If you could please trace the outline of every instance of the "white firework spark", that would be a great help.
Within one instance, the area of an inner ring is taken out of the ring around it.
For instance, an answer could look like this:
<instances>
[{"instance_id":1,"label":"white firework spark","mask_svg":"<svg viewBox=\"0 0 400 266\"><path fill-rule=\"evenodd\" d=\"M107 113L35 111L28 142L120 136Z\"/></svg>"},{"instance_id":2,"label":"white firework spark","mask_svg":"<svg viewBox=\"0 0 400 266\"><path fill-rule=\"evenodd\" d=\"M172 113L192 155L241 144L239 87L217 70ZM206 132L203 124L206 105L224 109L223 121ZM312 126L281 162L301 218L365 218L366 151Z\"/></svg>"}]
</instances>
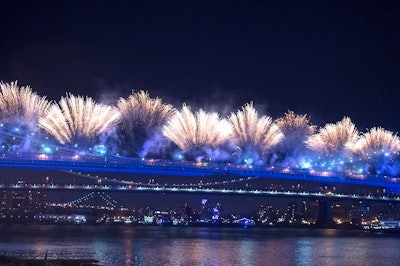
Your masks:
<instances>
[{"instance_id":1,"label":"white firework spark","mask_svg":"<svg viewBox=\"0 0 400 266\"><path fill-rule=\"evenodd\" d=\"M175 111L175 113L163 128L162 131L164 136L174 143L184 151L187 151L193 149L205 147L214 148L224 142L230 136L230 126L225 119L220 119L218 113L208 113L201 109L194 114L189 107L184 104L181 111Z\"/></svg>"},{"instance_id":2,"label":"white firework spark","mask_svg":"<svg viewBox=\"0 0 400 266\"><path fill-rule=\"evenodd\" d=\"M56 138L60 143L69 143L81 137L89 138L93 138L109 130L119 122L120 114L116 108L101 104L96 104L93 99L89 97L75 96L68 93L66 97L62 97L59 103L56 103L51 106L44 117L39 120L39 126Z\"/></svg>"},{"instance_id":3,"label":"white firework spark","mask_svg":"<svg viewBox=\"0 0 400 266\"><path fill-rule=\"evenodd\" d=\"M118 107L120 111L121 115L121 121L122 125L128 133L137 128L144 128L146 129L161 125L173 114L173 106L168 104L164 104L160 98L150 98L148 92L142 90L137 93L136 94L133 90L131 95L126 99L120 98L118 102Z\"/></svg>"},{"instance_id":4,"label":"white firework spark","mask_svg":"<svg viewBox=\"0 0 400 266\"><path fill-rule=\"evenodd\" d=\"M351 152L355 146L359 138L358 132L354 124L349 117L344 117L343 119L335 124L330 123L321 128L318 133L309 137L305 142L306 146L310 149L325 155L331 156L338 155L344 152Z\"/></svg>"},{"instance_id":5,"label":"white firework spark","mask_svg":"<svg viewBox=\"0 0 400 266\"><path fill-rule=\"evenodd\" d=\"M237 113L231 113L228 119L232 127L232 138L235 144L242 149L253 149L260 153L260 155L266 152L281 141L284 136L278 126L272 121L271 117L263 116L259 117L258 113L253 106L252 102L243 106L241 110L237 111Z\"/></svg>"},{"instance_id":6,"label":"white firework spark","mask_svg":"<svg viewBox=\"0 0 400 266\"><path fill-rule=\"evenodd\" d=\"M398 135L390 131L384 129L380 127L375 127L371 129L366 133L363 133L357 143L356 148L357 153L363 156L370 156L376 154L389 154L398 153L400 150L400 139Z\"/></svg>"},{"instance_id":7,"label":"white firework spark","mask_svg":"<svg viewBox=\"0 0 400 266\"><path fill-rule=\"evenodd\" d=\"M299 138L307 137L315 133L316 129L316 125L310 125L310 120L307 114L301 115L295 114L293 111L289 110L284 116L280 118L275 121L276 125L280 128L285 137L294 137Z\"/></svg>"},{"instance_id":8,"label":"white firework spark","mask_svg":"<svg viewBox=\"0 0 400 266\"><path fill-rule=\"evenodd\" d=\"M6 83L0 82L0 118L2 122L7 122L22 123L27 126L32 130L36 128L38 119L41 116L46 112L50 105L49 101L47 101L46 97L42 97L33 92L29 86L23 87L18 87L17 82Z\"/></svg>"}]
</instances>

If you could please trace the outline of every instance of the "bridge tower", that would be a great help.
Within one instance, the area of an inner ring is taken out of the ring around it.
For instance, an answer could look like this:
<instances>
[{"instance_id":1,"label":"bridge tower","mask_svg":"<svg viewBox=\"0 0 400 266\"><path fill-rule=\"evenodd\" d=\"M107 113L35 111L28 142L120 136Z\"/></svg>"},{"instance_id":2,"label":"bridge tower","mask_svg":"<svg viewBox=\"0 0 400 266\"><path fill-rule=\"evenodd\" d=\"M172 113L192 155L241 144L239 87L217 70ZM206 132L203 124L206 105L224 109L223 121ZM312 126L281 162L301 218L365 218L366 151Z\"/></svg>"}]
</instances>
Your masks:
<instances>
[{"instance_id":1,"label":"bridge tower","mask_svg":"<svg viewBox=\"0 0 400 266\"><path fill-rule=\"evenodd\" d=\"M329 227L334 224L332 207L333 201L331 198L328 198L324 197L326 198L321 198L317 199L319 206L319 211L318 218L315 225L322 228L325 227Z\"/></svg>"}]
</instances>

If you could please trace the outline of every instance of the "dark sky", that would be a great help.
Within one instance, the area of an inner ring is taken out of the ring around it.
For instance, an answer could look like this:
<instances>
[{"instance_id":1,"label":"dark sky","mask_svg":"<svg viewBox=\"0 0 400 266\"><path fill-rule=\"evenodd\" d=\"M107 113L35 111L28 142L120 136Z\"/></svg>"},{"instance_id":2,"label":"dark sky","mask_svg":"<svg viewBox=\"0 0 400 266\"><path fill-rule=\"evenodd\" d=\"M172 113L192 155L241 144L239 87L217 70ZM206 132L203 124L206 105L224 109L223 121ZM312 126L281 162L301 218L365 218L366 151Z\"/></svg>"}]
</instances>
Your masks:
<instances>
[{"instance_id":1,"label":"dark sky","mask_svg":"<svg viewBox=\"0 0 400 266\"><path fill-rule=\"evenodd\" d=\"M2 0L0 4L0 28L2 37L0 43L0 80L7 82L18 80L19 85L30 85L34 91L56 101L67 92L91 96L99 101L110 96L128 96L131 90L146 89L153 95L179 106L183 101L197 107L214 108L223 113L235 111L245 103L253 100L262 113L277 118L289 109L311 115L312 123L322 126L328 122L336 122L346 115L351 117L361 131L374 126L382 126L389 130L400 131L400 112L397 93L400 83L400 5L395 1L244 1L232 3L228 1L185 1L181 2L159 1L35 1L27 2Z\"/></svg>"},{"instance_id":2,"label":"dark sky","mask_svg":"<svg viewBox=\"0 0 400 266\"><path fill-rule=\"evenodd\" d=\"M19 85L30 85L35 92L57 101L68 92L91 96L99 101L128 96L132 88L149 90L151 96L158 96L178 107L184 102L197 107L209 108L227 114L253 99L260 112L276 118L288 110L311 115L311 122L320 126L328 122L335 122L348 115L361 131L378 125L396 132L400 130L400 114L398 90L400 86L400 4L395 1L235 1L181 1L21 1L1 0L0 5L0 80L7 82L18 80Z\"/></svg>"}]
</instances>

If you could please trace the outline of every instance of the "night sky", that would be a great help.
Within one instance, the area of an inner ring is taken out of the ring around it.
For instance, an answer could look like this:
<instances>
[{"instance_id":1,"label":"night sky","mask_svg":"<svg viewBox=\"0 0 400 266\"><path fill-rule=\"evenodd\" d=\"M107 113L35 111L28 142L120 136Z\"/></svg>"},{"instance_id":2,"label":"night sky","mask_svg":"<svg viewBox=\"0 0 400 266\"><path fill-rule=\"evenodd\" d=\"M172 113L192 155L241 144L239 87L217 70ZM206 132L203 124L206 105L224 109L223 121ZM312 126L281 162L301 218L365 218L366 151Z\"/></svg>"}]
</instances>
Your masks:
<instances>
[{"instance_id":1,"label":"night sky","mask_svg":"<svg viewBox=\"0 0 400 266\"><path fill-rule=\"evenodd\" d=\"M224 116L253 100L259 112L278 118L289 109L301 114L310 114L312 123L321 126L341 120L345 116L349 116L361 132L378 125L397 133L400 129L400 114L398 90L400 86L400 5L397 1L246 1L231 3L227 1L181 1L16 1L2 0L0 4L0 80L7 82L18 80L20 86L29 85L40 94L57 101L68 92L93 97L98 101L115 102L120 97L127 97L132 90L146 89L152 97L158 96L178 107L185 102L192 106L220 112Z\"/></svg>"},{"instance_id":2,"label":"night sky","mask_svg":"<svg viewBox=\"0 0 400 266\"><path fill-rule=\"evenodd\" d=\"M380 126L396 132L400 130L400 124L397 92L400 87L400 5L395 1L246 1L239 3L224 1L201 1L201 3L136 1L4 1L0 2L0 26L2 39L0 43L0 80L7 82L18 80L19 85L30 85L34 91L58 101L67 92L94 97L98 101L126 96L133 90L146 89L154 97L158 96L179 107L184 102L197 107L216 109L224 115L236 110L253 99L260 112L277 118L289 109L299 113L309 113L312 123L322 126L326 123L340 120L348 115L362 132L374 126Z\"/></svg>"}]
</instances>

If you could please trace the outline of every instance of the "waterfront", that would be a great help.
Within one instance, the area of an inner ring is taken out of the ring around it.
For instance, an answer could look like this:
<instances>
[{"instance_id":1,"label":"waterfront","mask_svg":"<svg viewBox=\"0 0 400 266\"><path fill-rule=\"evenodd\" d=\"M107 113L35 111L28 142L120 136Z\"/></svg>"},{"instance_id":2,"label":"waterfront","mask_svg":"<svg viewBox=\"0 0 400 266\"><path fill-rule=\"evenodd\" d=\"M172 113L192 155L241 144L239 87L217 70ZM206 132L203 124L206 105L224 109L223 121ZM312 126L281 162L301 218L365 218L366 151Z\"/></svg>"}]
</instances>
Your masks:
<instances>
[{"instance_id":1,"label":"waterfront","mask_svg":"<svg viewBox=\"0 0 400 266\"><path fill-rule=\"evenodd\" d=\"M380 234L354 230L322 229L254 228L182 227L148 226L105 226L73 225L0 225L0 255L14 256L38 259L44 258L46 251L49 259L97 259L100 265L397 265L400 258L400 235Z\"/></svg>"}]
</instances>

